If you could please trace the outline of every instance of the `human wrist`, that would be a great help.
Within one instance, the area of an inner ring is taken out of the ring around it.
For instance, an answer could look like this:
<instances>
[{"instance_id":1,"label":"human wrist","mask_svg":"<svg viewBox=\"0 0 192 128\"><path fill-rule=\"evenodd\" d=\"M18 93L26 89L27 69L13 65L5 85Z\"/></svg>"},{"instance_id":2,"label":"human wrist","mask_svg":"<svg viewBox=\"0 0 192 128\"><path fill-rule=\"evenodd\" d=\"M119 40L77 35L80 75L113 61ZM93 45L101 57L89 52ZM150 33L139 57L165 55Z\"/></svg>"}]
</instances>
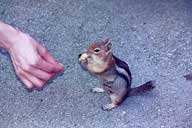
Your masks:
<instances>
[{"instance_id":1,"label":"human wrist","mask_svg":"<svg viewBox=\"0 0 192 128\"><path fill-rule=\"evenodd\" d=\"M14 42L14 38L18 36L17 35L19 32L11 26L7 24L3 23L0 21L0 47L5 48L7 50L9 50L11 46L12 46Z\"/></svg>"}]
</instances>

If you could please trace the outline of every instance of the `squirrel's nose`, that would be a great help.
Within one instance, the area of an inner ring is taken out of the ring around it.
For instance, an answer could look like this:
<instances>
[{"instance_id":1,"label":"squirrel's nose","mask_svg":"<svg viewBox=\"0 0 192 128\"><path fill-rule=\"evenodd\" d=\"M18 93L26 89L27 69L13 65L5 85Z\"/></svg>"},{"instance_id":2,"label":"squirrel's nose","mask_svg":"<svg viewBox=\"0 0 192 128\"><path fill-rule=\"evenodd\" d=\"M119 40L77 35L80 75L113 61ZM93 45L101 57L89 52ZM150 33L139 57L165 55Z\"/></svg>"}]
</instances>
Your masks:
<instances>
[{"instance_id":1,"label":"squirrel's nose","mask_svg":"<svg viewBox=\"0 0 192 128\"><path fill-rule=\"evenodd\" d=\"M82 54L80 54L79 53L78 58L80 58Z\"/></svg>"}]
</instances>

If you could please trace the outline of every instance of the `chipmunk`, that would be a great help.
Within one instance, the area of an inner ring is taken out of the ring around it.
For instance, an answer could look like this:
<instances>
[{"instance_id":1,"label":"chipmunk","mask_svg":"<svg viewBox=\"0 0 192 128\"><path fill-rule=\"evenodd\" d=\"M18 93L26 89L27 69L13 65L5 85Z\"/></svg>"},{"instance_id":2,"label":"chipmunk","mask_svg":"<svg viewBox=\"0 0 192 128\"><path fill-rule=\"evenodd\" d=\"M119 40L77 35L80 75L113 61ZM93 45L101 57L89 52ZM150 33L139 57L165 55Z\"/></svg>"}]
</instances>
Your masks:
<instances>
[{"instance_id":1,"label":"chipmunk","mask_svg":"<svg viewBox=\"0 0 192 128\"><path fill-rule=\"evenodd\" d=\"M129 69L129 66L123 61L119 59L115 56L113 55L111 47L112 47L112 44L109 39L107 39L99 42L95 42L90 45L85 53L79 54L79 60L82 66L84 67L93 74L97 76L101 79L103 84L102 88L96 87L92 89L92 92L97 92L99 93L104 92L108 92L110 96L112 103L104 105L102 108L105 110L110 110L117 107L118 106L129 96L140 94L140 93L152 90L155 86L154 85L154 81L149 81L144 84L140 86L135 88L131 88L131 84L132 78L131 73Z\"/></svg>"}]
</instances>

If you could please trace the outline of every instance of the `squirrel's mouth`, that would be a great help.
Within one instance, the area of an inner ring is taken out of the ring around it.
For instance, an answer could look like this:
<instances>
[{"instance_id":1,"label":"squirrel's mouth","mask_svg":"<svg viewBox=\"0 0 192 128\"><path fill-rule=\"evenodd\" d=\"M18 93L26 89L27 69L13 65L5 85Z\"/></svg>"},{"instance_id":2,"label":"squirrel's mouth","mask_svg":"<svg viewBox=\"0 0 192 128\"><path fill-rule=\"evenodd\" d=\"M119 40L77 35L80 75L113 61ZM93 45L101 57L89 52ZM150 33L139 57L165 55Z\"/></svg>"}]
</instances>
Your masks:
<instances>
[{"instance_id":1,"label":"squirrel's mouth","mask_svg":"<svg viewBox=\"0 0 192 128\"><path fill-rule=\"evenodd\" d=\"M79 55L78 58L79 56L79 61L84 61L89 57L87 53L82 53L84 54L79 54Z\"/></svg>"}]
</instances>

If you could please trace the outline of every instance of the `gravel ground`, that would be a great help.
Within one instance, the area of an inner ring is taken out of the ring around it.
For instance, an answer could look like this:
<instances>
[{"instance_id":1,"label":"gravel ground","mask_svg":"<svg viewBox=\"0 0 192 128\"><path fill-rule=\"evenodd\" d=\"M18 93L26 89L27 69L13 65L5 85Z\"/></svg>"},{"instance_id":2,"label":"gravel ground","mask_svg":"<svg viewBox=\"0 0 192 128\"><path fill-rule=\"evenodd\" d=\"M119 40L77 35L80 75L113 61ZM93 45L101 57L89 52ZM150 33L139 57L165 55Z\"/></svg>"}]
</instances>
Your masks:
<instances>
[{"instance_id":1,"label":"gravel ground","mask_svg":"<svg viewBox=\"0 0 192 128\"><path fill-rule=\"evenodd\" d=\"M192 128L192 82L184 80L183 75L192 72L192 0L0 0L0 19L5 22L29 34L48 48L51 53L60 61L65 64L65 72L59 75L46 85L42 91L36 90L29 93L15 75L9 56L4 50L0 49L0 128ZM89 89L99 84L98 80L80 67L77 57L91 41L108 38L107 37L111 38L115 55L129 63L133 77L133 86L137 86L149 80L156 80L156 89L141 96L130 97L118 108L108 112L102 110L101 106L109 102L109 100L106 94L92 94Z\"/></svg>"}]
</instances>

